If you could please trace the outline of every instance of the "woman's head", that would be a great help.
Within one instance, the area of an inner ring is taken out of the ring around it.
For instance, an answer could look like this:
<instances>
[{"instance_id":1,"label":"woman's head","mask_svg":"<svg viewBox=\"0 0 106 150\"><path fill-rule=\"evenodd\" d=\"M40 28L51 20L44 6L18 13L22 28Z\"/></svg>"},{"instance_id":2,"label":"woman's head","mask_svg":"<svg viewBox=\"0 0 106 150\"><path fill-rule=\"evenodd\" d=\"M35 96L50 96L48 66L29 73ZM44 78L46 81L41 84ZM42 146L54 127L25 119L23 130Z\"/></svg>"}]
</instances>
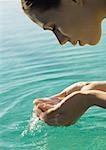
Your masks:
<instances>
[{"instance_id":1,"label":"woman's head","mask_svg":"<svg viewBox=\"0 0 106 150\"><path fill-rule=\"evenodd\" d=\"M99 41L101 34L101 22L105 16L104 4L106 7L106 1L104 0L56 0L20 0L22 1L22 5L25 12L31 19L32 20L43 28L45 29L52 30L58 39L61 44L63 44L69 41L74 45L79 41L80 46L81 45L89 44L91 45L95 45Z\"/></svg>"}]
</instances>

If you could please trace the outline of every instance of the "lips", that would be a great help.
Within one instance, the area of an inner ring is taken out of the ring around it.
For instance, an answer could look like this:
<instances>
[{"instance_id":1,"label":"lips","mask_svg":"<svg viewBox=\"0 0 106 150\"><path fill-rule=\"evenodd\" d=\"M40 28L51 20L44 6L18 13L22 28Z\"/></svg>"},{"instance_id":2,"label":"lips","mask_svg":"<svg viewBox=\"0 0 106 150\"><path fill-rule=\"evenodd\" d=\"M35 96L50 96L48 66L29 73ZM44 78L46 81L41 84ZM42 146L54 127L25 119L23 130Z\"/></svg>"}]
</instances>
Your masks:
<instances>
[{"instance_id":1,"label":"lips","mask_svg":"<svg viewBox=\"0 0 106 150\"><path fill-rule=\"evenodd\" d=\"M80 41L79 40L79 45L82 46L86 45L85 44L84 42Z\"/></svg>"},{"instance_id":2,"label":"lips","mask_svg":"<svg viewBox=\"0 0 106 150\"><path fill-rule=\"evenodd\" d=\"M75 46L77 43L77 41L69 41Z\"/></svg>"}]
</instances>

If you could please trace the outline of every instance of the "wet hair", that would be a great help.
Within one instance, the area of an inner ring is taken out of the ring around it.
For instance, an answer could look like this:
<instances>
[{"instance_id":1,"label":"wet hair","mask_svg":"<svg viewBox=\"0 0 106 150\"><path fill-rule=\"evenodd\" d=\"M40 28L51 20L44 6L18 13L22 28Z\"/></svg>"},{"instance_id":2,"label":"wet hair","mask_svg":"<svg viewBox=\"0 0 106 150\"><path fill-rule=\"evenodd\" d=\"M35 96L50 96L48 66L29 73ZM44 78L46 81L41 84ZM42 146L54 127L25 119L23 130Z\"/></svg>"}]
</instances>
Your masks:
<instances>
[{"instance_id":1,"label":"wet hair","mask_svg":"<svg viewBox=\"0 0 106 150\"><path fill-rule=\"evenodd\" d=\"M60 4L61 0L25 0L26 5L31 5L31 7L34 7L40 10L41 11L45 11L51 8L58 8Z\"/></svg>"}]
</instances>

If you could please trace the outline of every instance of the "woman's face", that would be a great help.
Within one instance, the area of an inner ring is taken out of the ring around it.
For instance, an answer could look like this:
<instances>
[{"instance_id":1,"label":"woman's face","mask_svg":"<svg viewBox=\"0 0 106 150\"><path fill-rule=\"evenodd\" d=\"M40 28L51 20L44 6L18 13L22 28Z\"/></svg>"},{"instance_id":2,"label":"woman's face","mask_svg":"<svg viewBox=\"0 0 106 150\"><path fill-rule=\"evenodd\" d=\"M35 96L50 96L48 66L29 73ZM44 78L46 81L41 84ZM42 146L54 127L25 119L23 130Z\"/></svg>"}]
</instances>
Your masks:
<instances>
[{"instance_id":1,"label":"woman's face","mask_svg":"<svg viewBox=\"0 0 106 150\"><path fill-rule=\"evenodd\" d=\"M97 44L100 39L101 33L101 20L102 20L98 10L96 7L87 1L86 0L84 4L82 0L61 0L61 3L59 8L55 9L53 8L48 10L44 12L43 13L33 8L28 15L31 19L43 28L45 29L52 30L56 36L60 43L60 44L64 44L68 41L69 41L74 45L76 45L78 41L81 46L88 44L93 45Z\"/></svg>"}]
</instances>

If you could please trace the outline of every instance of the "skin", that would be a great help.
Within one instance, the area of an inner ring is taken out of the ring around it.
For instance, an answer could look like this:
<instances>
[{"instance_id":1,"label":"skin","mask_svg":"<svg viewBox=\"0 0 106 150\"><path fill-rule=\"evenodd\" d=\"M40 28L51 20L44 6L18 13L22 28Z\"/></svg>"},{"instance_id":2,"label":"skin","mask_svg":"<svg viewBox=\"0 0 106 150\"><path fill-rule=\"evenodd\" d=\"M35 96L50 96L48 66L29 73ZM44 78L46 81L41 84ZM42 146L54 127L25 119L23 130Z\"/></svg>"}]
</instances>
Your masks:
<instances>
[{"instance_id":1,"label":"skin","mask_svg":"<svg viewBox=\"0 0 106 150\"><path fill-rule=\"evenodd\" d=\"M34 109L34 113L36 113L39 118L49 125L54 126L66 126L74 124L90 107L94 106L98 106L104 108L106 108L106 81L97 81L93 82L80 82L72 85L65 89L61 92L49 98L39 99L35 100L34 103L36 105Z\"/></svg>"},{"instance_id":2,"label":"skin","mask_svg":"<svg viewBox=\"0 0 106 150\"><path fill-rule=\"evenodd\" d=\"M38 9L34 8L35 7L31 8L30 5L28 7L24 2L24 0L20 0L22 1L22 6L24 11L28 16L31 20L43 28L43 29L47 30L53 30L53 33L55 34L60 44L64 44L68 41L75 45L76 45L78 41L81 46L82 46L86 44L94 45L98 43L100 39L101 35L101 24L103 19L106 18L106 0L61 0L61 3L59 7L57 8L52 8L48 10L43 12ZM55 27L54 31L53 29L55 25Z\"/></svg>"}]
</instances>

